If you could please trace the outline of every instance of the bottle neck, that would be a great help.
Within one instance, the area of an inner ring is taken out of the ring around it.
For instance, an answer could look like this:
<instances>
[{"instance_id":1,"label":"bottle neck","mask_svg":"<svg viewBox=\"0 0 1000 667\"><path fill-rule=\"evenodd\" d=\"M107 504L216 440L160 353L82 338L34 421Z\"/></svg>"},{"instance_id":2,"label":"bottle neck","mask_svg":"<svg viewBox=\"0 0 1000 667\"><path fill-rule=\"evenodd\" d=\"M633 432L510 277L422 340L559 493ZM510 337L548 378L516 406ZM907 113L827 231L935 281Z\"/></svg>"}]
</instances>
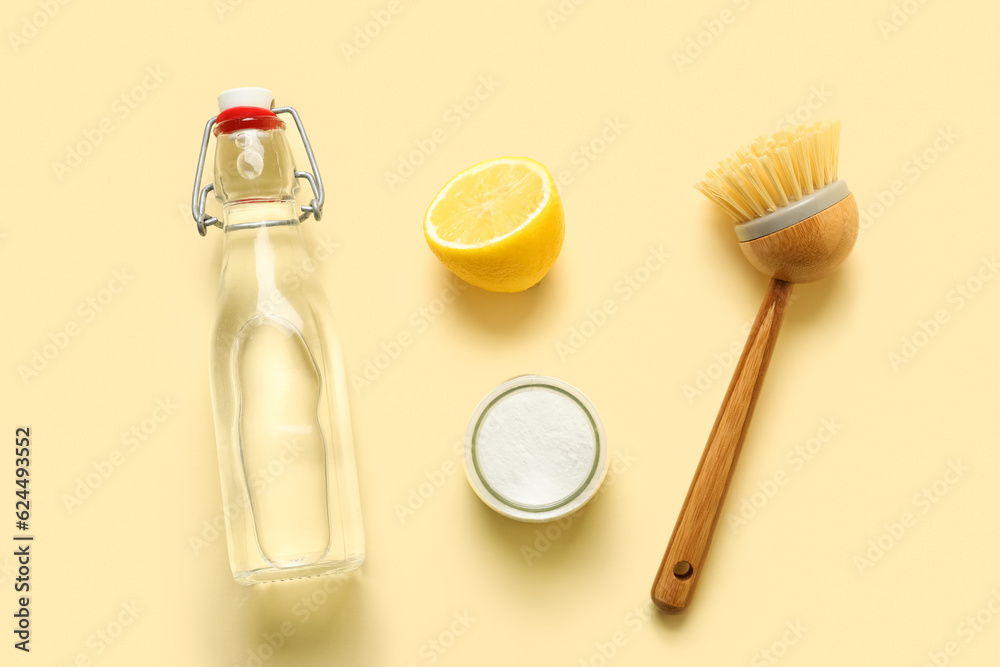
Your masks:
<instances>
[{"instance_id":1,"label":"bottle neck","mask_svg":"<svg viewBox=\"0 0 1000 667\"><path fill-rule=\"evenodd\" d=\"M276 293L296 288L299 283L294 279L301 273L295 269L309 261L298 219L296 201L251 200L228 204L224 207L223 282L236 281L246 286L255 283L258 291L264 299L273 301Z\"/></svg>"},{"instance_id":2,"label":"bottle neck","mask_svg":"<svg viewBox=\"0 0 1000 667\"><path fill-rule=\"evenodd\" d=\"M246 129L217 136L215 175L216 194L223 202L223 228L225 233L223 279L257 284L258 293L273 301L273 291L295 287L286 280L307 256L298 221L299 211L294 197L297 188L292 158L283 129L279 127L268 130Z\"/></svg>"},{"instance_id":3,"label":"bottle neck","mask_svg":"<svg viewBox=\"0 0 1000 667\"><path fill-rule=\"evenodd\" d=\"M248 129L226 134L221 134L217 137L214 180L215 194L227 210L234 205L241 205L236 211L242 210L242 204L255 205L290 203L294 209L294 198L298 188L293 160L284 131L278 127L267 131Z\"/></svg>"},{"instance_id":4,"label":"bottle neck","mask_svg":"<svg viewBox=\"0 0 1000 667\"><path fill-rule=\"evenodd\" d=\"M223 208L223 227L227 233L268 227L293 226L298 226L298 212L295 199L279 199L264 198L260 199L249 199L225 204Z\"/></svg>"}]
</instances>

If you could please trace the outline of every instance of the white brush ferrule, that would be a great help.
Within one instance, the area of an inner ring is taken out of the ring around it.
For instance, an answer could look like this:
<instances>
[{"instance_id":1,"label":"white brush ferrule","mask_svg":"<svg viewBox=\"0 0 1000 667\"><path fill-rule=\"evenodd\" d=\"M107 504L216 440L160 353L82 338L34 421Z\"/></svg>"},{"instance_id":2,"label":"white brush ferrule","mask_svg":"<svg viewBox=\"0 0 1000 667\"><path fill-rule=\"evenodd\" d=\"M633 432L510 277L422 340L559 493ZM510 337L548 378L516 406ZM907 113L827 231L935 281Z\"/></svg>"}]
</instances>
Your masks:
<instances>
[{"instance_id":1,"label":"white brush ferrule","mask_svg":"<svg viewBox=\"0 0 1000 667\"><path fill-rule=\"evenodd\" d=\"M742 243L755 240L782 230L809 218L841 201L850 194L850 190L844 180L837 180L820 189L770 213L750 221L736 225L735 229L738 240Z\"/></svg>"}]
</instances>

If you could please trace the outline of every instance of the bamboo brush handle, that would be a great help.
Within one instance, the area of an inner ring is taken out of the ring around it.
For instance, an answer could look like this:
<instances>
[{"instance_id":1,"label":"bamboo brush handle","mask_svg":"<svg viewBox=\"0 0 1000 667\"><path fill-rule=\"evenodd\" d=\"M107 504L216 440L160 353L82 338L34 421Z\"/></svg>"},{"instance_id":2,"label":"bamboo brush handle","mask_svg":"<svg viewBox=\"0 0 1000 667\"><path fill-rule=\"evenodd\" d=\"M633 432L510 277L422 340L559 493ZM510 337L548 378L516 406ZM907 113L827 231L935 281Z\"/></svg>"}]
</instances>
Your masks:
<instances>
[{"instance_id":1,"label":"bamboo brush handle","mask_svg":"<svg viewBox=\"0 0 1000 667\"><path fill-rule=\"evenodd\" d=\"M651 591L652 600L662 610L675 614L682 612L689 604L700 576L734 470L777 338L793 283L772 279L750 332L673 531Z\"/></svg>"}]
</instances>

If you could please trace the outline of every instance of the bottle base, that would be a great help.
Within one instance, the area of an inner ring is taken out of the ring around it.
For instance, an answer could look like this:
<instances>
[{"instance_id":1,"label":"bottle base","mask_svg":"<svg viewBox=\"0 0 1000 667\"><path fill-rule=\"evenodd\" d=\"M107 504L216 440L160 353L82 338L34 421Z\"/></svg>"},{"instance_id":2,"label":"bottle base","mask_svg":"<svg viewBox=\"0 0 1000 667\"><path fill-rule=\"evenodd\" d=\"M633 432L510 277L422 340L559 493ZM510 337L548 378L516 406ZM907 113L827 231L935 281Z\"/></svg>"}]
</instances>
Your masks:
<instances>
[{"instance_id":1,"label":"bottle base","mask_svg":"<svg viewBox=\"0 0 1000 667\"><path fill-rule=\"evenodd\" d=\"M353 554L342 560L321 562L286 568L268 567L255 570L234 573L234 580L242 585L250 586L254 584L297 579L347 572L359 568L363 563L366 557L362 554Z\"/></svg>"}]
</instances>

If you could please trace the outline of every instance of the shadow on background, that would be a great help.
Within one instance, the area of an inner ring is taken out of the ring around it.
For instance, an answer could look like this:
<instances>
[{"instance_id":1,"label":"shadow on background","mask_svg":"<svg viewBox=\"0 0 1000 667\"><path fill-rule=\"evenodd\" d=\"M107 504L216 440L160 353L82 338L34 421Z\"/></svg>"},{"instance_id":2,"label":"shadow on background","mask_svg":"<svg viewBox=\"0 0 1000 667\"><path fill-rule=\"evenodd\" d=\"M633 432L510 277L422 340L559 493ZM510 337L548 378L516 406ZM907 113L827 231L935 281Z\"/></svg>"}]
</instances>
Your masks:
<instances>
[{"instance_id":1,"label":"shadow on background","mask_svg":"<svg viewBox=\"0 0 1000 667\"><path fill-rule=\"evenodd\" d=\"M479 330L499 339L509 340L519 332L539 322L532 314L550 309L558 295L566 293L560 285L562 278L559 261L537 285L518 293L499 293L486 290L461 282L465 288L455 302L453 308L465 327ZM442 281L455 279L449 270L439 264L438 269Z\"/></svg>"},{"instance_id":2,"label":"shadow on background","mask_svg":"<svg viewBox=\"0 0 1000 667\"><path fill-rule=\"evenodd\" d=\"M851 258L849 258L829 275L814 282L797 284L792 292L792 299L785 316L783 337L793 330L825 326L829 321L838 319L844 311L846 300L850 298L851 288ZM726 260L734 268L725 270L735 272L734 287L744 294L748 304L745 318L753 320L767 287L769 277L756 270L743 255L733 230L735 222L717 206L706 202L701 211L705 218L704 223L710 226L718 245L724 249Z\"/></svg>"},{"instance_id":3,"label":"shadow on background","mask_svg":"<svg viewBox=\"0 0 1000 667\"><path fill-rule=\"evenodd\" d=\"M246 618L245 631L239 656L240 664L265 664L271 656L279 654L286 659L290 658L312 663L321 657L331 664L351 663L358 655L369 655L379 647L370 640L375 630L366 626L372 615L364 611L367 606L362 569L341 575L330 575L282 582L278 585L262 584L240 591L238 604Z\"/></svg>"},{"instance_id":4,"label":"shadow on background","mask_svg":"<svg viewBox=\"0 0 1000 667\"><path fill-rule=\"evenodd\" d=\"M526 523L502 516L481 502L471 489L467 489L469 506L467 529L470 538L484 545L481 553L487 554L490 562L482 563L485 570L515 573L504 593L512 604L530 605L536 608L558 609L569 601L563 591L568 582L573 582L578 595L600 600L602 588L608 584L600 576L587 576L580 573L595 572L608 565L613 550L608 538L609 527L614 520L614 498L609 496L609 487L603 487L598 495L576 512L559 520L540 523Z\"/></svg>"},{"instance_id":5,"label":"shadow on background","mask_svg":"<svg viewBox=\"0 0 1000 667\"><path fill-rule=\"evenodd\" d=\"M686 611L680 614L668 614L657 609L652 618L652 625L660 632L671 638L684 630L690 611Z\"/></svg>"},{"instance_id":6,"label":"shadow on background","mask_svg":"<svg viewBox=\"0 0 1000 667\"><path fill-rule=\"evenodd\" d=\"M524 568L526 573L533 578L547 576L554 570L572 566L572 562L588 558L587 547L589 542L598 539L601 528L604 500L600 495L572 515L559 520L540 523L532 523L517 521L501 515L480 501L470 489L468 493L474 497L468 501L474 506L475 526L481 540L497 542L493 551L503 557L511 567Z\"/></svg>"}]
</instances>

